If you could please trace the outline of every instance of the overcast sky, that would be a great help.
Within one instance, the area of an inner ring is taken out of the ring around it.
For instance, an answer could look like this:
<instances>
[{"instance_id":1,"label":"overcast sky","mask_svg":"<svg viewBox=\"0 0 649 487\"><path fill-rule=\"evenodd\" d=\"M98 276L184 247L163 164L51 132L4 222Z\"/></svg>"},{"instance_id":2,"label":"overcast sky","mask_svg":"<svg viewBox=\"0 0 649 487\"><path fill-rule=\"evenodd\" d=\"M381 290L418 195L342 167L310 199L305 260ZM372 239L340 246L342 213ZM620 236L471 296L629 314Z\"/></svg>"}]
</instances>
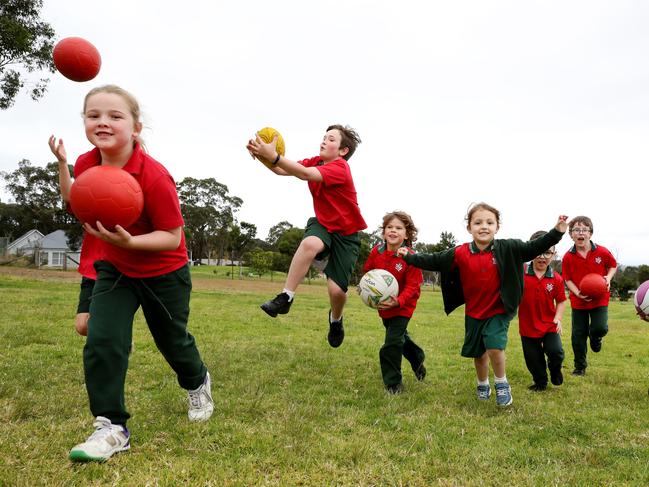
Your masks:
<instances>
[{"instance_id":1,"label":"overcast sky","mask_svg":"<svg viewBox=\"0 0 649 487\"><path fill-rule=\"evenodd\" d=\"M317 155L327 125L334 123L350 124L364 140L350 161L361 209L371 232L388 210L401 209L413 215L422 242L436 243L442 231L451 231L461 243L470 239L463 220L470 203L484 200L502 211L500 237L528 238L535 231L553 226L559 214L591 216L595 226L593 240L610 249L622 265L649 264L649 223L638 213L647 203L649 129L649 2L638 0L385 1L381 0L200 1L188 2L115 0L106 4L84 0L45 0L42 18L54 27L58 39L78 35L91 41L102 54L102 69L95 80L79 84L53 74L46 97L37 103L24 94L10 110L0 111L0 170L13 171L22 158L41 166L54 159L46 144L50 133L64 139L71 161L89 149L80 115L84 95L95 86L114 82L135 94L143 108L147 148L179 181L186 177L214 178L244 201L238 219L258 225L258 236L265 239L269 228L284 219L301 228L314 212L306 183L293 178L276 176L248 155L244 144L260 128L273 125L285 138L288 157L295 160ZM558 247L564 253L571 243L567 235Z\"/></svg>"}]
</instances>

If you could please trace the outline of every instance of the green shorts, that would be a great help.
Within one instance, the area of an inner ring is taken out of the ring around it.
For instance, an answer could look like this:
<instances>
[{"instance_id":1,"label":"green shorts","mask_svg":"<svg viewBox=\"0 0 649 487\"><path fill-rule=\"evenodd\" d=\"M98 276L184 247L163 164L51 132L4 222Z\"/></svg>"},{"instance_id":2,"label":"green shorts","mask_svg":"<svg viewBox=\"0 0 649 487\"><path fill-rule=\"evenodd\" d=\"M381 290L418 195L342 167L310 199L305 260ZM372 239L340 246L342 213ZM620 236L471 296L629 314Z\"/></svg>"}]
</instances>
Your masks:
<instances>
[{"instance_id":1,"label":"green shorts","mask_svg":"<svg viewBox=\"0 0 649 487\"><path fill-rule=\"evenodd\" d=\"M320 239L325 244L325 249L315 257L320 261L328 256L328 262L324 270L325 275L333 281L346 293L348 289L349 279L353 271L360 252L360 236L358 232L350 235L344 236L337 233L330 233L318 222L317 218L313 217L308 220L303 238L314 236Z\"/></svg>"},{"instance_id":2,"label":"green shorts","mask_svg":"<svg viewBox=\"0 0 649 487\"><path fill-rule=\"evenodd\" d=\"M91 298L95 283L95 280L86 277L82 277L80 287L79 300L77 310L77 314L82 313L88 313L89 311Z\"/></svg>"},{"instance_id":3,"label":"green shorts","mask_svg":"<svg viewBox=\"0 0 649 487\"><path fill-rule=\"evenodd\" d=\"M480 320L465 315L465 338L461 353L465 357L478 358L485 354L487 349L494 349L503 350L506 348L510 318L504 314L500 314L492 317Z\"/></svg>"}]
</instances>

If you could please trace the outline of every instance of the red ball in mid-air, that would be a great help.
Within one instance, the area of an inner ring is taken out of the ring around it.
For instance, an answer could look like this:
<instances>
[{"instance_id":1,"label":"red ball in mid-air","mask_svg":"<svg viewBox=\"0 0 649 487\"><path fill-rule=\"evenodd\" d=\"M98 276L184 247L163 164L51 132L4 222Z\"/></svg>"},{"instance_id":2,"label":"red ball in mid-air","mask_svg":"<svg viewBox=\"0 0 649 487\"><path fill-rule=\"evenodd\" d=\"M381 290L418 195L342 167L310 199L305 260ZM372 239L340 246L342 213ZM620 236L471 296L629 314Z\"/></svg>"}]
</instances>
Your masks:
<instances>
[{"instance_id":1,"label":"red ball in mid-air","mask_svg":"<svg viewBox=\"0 0 649 487\"><path fill-rule=\"evenodd\" d=\"M73 213L80 221L96 227L96 221L100 221L103 226L112 231L117 224L125 228L133 224L139 217L142 211L144 201L141 187L134 177L122 169L109 166L95 166L83 172L72 184L70 192L70 205Z\"/></svg>"},{"instance_id":2,"label":"red ball in mid-air","mask_svg":"<svg viewBox=\"0 0 649 487\"><path fill-rule=\"evenodd\" d=\"M608 291L606 281L602 275L595 273L591 273L584 276L580 282L579 289L581 294L595 299L601 297Z\"/></svg>"},{"instance_id":3,"label":"red ball in mid-air","mask_svg":"<svg viewBox=\"0 0 649 487\"><path fill-rule=\"evenodd\" d=\"M98 51L93 44L82 38L78 37L67 37L58 42L53 50L53 56L54 64L62 75L71 80L79 82L88 81L94 78L99 72L101 65L101 57Z\"/></svg>"}]
</instances>

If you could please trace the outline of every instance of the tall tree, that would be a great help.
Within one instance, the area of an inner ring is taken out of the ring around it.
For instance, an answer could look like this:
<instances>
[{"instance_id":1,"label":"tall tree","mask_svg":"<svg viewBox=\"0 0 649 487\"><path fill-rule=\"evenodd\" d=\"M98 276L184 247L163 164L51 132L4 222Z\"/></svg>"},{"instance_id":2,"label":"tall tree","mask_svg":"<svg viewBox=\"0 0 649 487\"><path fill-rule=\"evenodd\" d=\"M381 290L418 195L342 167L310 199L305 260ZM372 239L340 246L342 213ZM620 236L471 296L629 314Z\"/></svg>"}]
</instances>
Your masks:
<instances>
[{"instance_id":1,"label":"tall tree","mask_svg":"<svg viewBox=\"0 0 649 487\"><path fill-rule=\"evenodd\" d=\"M638 268L638 277L637 275L638 280L637 284L639 285L648 280L649 280L649 265L640 265Z\"/></svg>"},{"instance_id":2,"label":"tall tree","mask_svg":"<svg viewBox=\"0 0 649 487\"><path fill-rule=\"evenodd\" d=\"M216 249L219 253L218 257L222 258L229 243L228 236L236 220L235 216L243 202L239 197L229 195L228 187L218 182L213 178L199 179L188 177L177 183L177 187L183 216L185 220L186 234L190 239L187 244L192 251L193 258L198 259L211 256L211 252Z\"/></svg>"},{"instance_id":3,"label":"tall tree","mask_svg":"<svg viewBox=\"0 0 649 487\"><path fill-rule=\"evenodd\" d=\"M289 229L294 228L292 224L287 221L282 221L271 227L268 234L266 241L270 246L274 248L276 247L281 236Z\"/></svg>"},{"instance_id":4,"label":"tall tree","mask_svg":"<svg viewBox=\"0 0 649 487\"><path fill-rule=\"evenodd\" d=\"M253 224L242 221L240 225L235 225L230 232L229 239L229 245L228 249L230 253L230 261L238 260L241 261L242 257L254 241L257 233L257 227Z\"/></svg>"},{"instance_id":5,"label":"tall tree","mask_svg":"<svg viewBox=\"0 0 649 487\"><path fill-rule=\"evenodd\" d=\"M35 228L45 234L61 229L65 231L71 248L79 248L82 232L81 224L67 211L60 196L58 181L58 162L49 163L44 167L32 166L29 160L22 159L18 164L18 169L12 172L0 172L7 190L14 198L15 204L5 205L2 209L2 216L0 220L0 231L6 236L11 236L15 238L30 230Z\"/></svg>"},{"instance_id":6,"label":"tall tree","mask_svg":"<svg viewBox=\"0 0 649 487\"><path fill-rule=\"evenodd\" d=\"M29 81L25 73L32 73L45 70L54 73L55 69L52 57L53 43L55 32L49 24L40 20L40 11L43 4L42 0L1 0L0 5L0 109L8 109L13 105L20 90L26 86L32 99L37 100L43 96L47 90L48 78L40 78L37 82Z\"/></svg>"}]
</instances>

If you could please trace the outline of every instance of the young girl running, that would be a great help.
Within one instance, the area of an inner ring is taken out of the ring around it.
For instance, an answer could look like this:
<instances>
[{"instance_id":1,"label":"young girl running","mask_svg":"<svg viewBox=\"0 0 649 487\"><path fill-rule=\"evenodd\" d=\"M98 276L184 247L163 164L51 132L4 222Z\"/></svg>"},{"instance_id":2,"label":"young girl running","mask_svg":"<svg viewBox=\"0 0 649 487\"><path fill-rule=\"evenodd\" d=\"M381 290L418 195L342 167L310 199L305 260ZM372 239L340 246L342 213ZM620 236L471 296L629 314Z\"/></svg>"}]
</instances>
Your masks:
<instances>
[{"instance_id":1,"label":"young girl running","mask_svg":"<svg viewBox=\"0 0 649 487\"><path fill-rule=\"evenodd\" d=\"M101 240L103 259L95 262L97 277L90 306L88 333L83 355L85 379L95 431L86 441L73 447L69 456L74 461L104 461L115 453L130 449L130 434L125 425L130 416L125 407L124 390L134 315L140 306L157 346L176 374L181 387L189 391L189 421L206 421L213 412L209 374L201 358L193 337L187 330L191 284L181 213L175 183L165 168L143 151L139 138L141 127L139 105L132 95L117 86L107 85L90 90L84 101L83 114L86 137L96 148L78 158L74 174L79 175L89 168L98 165L119 167L133 175L139 183L144 194L144 208L138 220L127 228L116 226L115 231L109 231L98 221L95 227L85 222L84 229L88 235Z\"/></svg>"},{"instance_id":2,"label":"young girl running","mask_svg":"<svg viewBox=\"0 0 649 487\"><path fill-rule=\"evenodd\" d=\"M466 217L467 229L473 240L455 248L430 254L410 254L407 248L401 247L397 252L408 263L427 270L441 271L444 307L447 314L465 303L465 338L461 353L465 357L473 358L478 382L477 395L479 400L488 400L491 395L489 379L489 364L493 369L495 378L496 400L498 406L509 406L513 400L505 369L505 352L509 323L515 314L523 293L523 263L546 251L560 241L567 228L566 216L560 216L554 228L538 239L527 242L516 239L494 239L500 224L500 211L485 203L477 203L470 208Z\"/></svg>"},{"instance_id":3,"label":"young girl running","mask_svg":"<svg viewBox=\"0 0 649 487\"><path fill-rule=\"evenodd\" d=\"M390 394L399 394L403 389L401 368L402 356L409 362L418 380L423 380L426 375L426 369L424 365L425 353L411 338L407 331L407 326L413 314L420 296L423 279L422 271L416 267L408 265L396 255L396 251L403 246L411 247L416 240L417 230L409 214L399 211L386 214L383 218L382 227L384 242L377 245L372 249L364 266L364 272L374 269L384 269L394 275L399 285L399 296L379 303L378 311L385 328L385 341L379 352L381 370L385 387Z\"/></svg>"}]
</instances>

